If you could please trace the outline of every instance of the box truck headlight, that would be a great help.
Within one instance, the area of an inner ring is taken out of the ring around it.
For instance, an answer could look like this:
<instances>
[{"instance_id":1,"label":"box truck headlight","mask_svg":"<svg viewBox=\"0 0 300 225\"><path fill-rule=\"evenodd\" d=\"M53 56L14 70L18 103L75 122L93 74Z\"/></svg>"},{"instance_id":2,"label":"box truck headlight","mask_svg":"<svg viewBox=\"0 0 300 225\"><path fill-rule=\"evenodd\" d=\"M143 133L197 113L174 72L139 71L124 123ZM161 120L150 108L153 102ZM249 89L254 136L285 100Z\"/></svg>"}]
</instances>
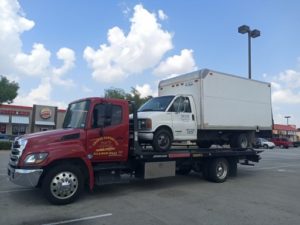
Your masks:
<instances>
[{"instance_id":1,"label":"box truck headlight","mask_svg":"<svg viewBox=\"0 0 300 225\"><path fill-rule=\"evenodd\" d=\"M152 120L150 119L140 119L138 123L139 127L138 125L139 130L151 130L152 128Z\"/></svg>"},{"instance_id":2,"label":"box truck headlight","mask_svg":"<svg viewBox=\"0 0 300 225\"><path fill-rule=\"evenodd\" d=\"M31 154L26 157L25 160L25 164L38 164L44 161L48 155L48 153L34 153L36 154Z\"/></svg>"}]
</instances>

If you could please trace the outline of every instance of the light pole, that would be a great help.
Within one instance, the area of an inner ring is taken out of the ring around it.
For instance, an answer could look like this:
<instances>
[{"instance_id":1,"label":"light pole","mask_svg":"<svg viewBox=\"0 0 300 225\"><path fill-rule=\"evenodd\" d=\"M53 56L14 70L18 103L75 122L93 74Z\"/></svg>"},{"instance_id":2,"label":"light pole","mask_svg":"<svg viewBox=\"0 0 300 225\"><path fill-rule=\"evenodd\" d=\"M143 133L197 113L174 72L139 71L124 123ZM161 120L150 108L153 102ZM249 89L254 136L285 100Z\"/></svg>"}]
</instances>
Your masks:
<instances>
[{"instance_id":1,"label":"light pole","mask_svg":"<svg viewBox=\"0 0 300 225\"><path fill-rule=\"evenodd\" d=\"M291 116L285 116L284 118L288 119L287 120L287 124L288 126L288 121L290 117L291 119Z\"/></svg>"},{"instance_id":2,"label":"light pole","mask_svg":"<svg viewBox=\"0 0 300 225\"><path fill-rule=\"evenodd\" d=\"M251 30L249 26L245 25L243 25L239 27L238 30L239 33L243 34L247 33L248 35L248 74L250 80L251 78L251 38L255 38L260 36L260 31L256 29L252 30Z\"/></svg>"}]
</instances>

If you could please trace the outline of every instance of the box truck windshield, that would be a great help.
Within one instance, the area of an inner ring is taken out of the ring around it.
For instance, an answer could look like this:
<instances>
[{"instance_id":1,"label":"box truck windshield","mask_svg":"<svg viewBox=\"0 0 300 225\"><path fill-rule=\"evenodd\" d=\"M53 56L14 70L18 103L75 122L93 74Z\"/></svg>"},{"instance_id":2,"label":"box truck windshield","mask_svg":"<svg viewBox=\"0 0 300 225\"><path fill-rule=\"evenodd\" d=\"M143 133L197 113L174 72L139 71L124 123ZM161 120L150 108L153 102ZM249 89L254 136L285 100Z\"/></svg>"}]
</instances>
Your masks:
<instances>
[{"instance_id":1,"label":"box truck windshield","mask_svg":"<svg viewBox=\"0 0 300 225\"><path fill-rule=\"evenodd\" d=\"M165 111L169 105L172 100L173 100L175 96L163 96L161 97L156 97L149 100L144 104L140 107L138 111L140 112L153 111Z\"/></svg>"}]
</instances>

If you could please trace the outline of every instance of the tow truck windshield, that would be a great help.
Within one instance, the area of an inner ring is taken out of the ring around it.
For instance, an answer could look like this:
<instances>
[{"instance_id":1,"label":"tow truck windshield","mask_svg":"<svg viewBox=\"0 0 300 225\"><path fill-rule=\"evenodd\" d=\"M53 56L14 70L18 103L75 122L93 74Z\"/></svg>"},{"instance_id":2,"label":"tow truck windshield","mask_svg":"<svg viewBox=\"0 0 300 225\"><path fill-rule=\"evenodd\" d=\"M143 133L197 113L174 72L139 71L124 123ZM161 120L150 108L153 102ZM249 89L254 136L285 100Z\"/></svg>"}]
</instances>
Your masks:
<instances>
[{"instance_id":1,"label":"tow truck windshield","mask_svg":"<svg viewBox=\"0 0 300 225\"><path fill-rule=\"evenodd\" d=\"M85 101L81 101L73 103L70 104L67 111L63 124L63 128L83 128L85 127L88 109L89 109L90 101L86 100Z\"/></svg>"},{"instance_id":2,"label":"tow truck windshield","mask_svg":"<svg viewBox=\"0 0 300 225\"><path fill-rule=\"evenodd\" d=\"M160 97L156 97L149 100L144 104L140 107L138 111L140 112L153 111L165 111L175 96L164 96Z\"/></svg>"}]
</instances>

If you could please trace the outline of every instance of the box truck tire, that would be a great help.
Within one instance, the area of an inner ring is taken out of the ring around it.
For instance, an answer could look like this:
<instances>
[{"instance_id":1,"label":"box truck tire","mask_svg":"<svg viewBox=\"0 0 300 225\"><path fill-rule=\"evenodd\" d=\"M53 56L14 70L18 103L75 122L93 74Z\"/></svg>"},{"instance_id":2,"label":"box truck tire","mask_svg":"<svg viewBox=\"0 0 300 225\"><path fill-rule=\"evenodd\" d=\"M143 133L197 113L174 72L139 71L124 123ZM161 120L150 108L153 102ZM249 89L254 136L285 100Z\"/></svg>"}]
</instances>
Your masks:
<instances>
[{"instance_id":1,"label":"box truck tire","mask_svg":"<svg viewBox=\"0 0 300 225\"><path fill-rule=\"evenodd\" d=\"M232 136L230 146L234 148L246 148L250 146L250 143L248 137L246 133L238 133L240 134L236 134Z\"/></svg>"},{"instance_id":2,"label":"box truck tire","mask_svg":"<svg viewBox=\"0 0 300 225\"><path fill-rule=\"evenodd\" d=\"M160 128L154 133L153 144L152 143L154 151L168 151L170 148L172 144L172 135L170 131L168 129L164 128Z\"/></svg>"}]
</instances>

